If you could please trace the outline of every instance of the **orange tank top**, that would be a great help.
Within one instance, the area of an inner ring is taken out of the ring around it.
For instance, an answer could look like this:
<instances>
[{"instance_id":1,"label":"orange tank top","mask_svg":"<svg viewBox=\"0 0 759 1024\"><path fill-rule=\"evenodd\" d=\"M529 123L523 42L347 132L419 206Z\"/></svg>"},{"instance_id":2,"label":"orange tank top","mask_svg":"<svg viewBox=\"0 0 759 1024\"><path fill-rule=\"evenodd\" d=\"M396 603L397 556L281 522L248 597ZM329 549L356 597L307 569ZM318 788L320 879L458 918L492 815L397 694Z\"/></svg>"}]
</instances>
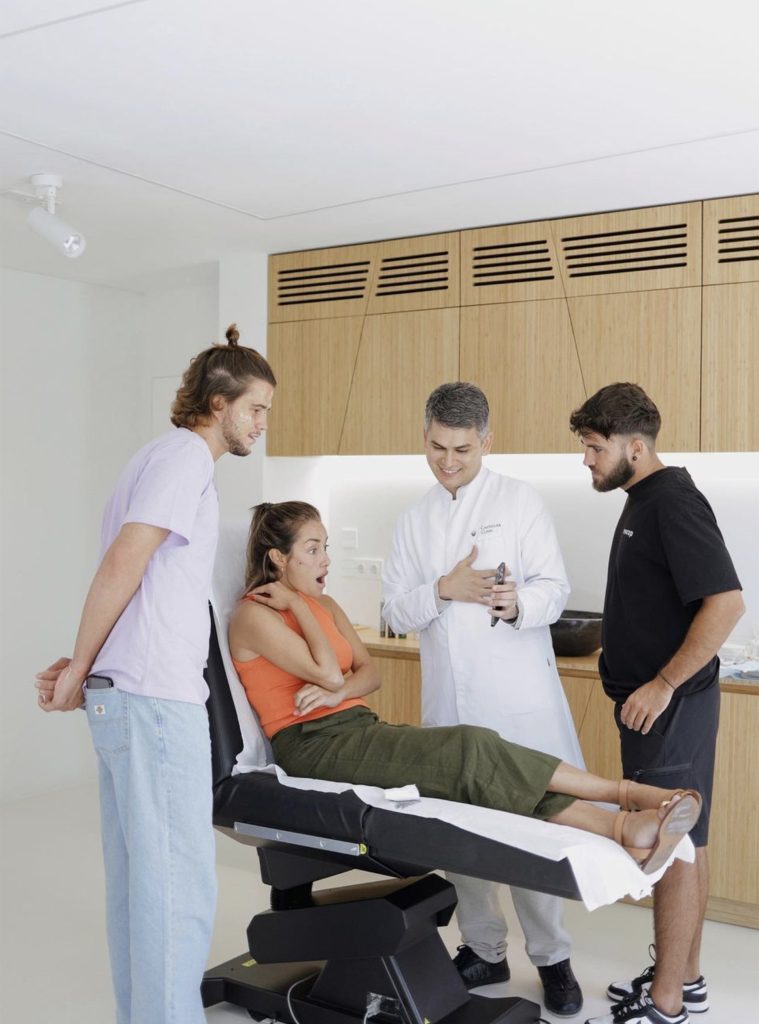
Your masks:
<instances>
[{"instance_id":1,"label":"orange tank top","mask_svg":"<svg viewBox=\"0 0 759 1024\"><path fill-rule=\"evenodd\" d=\"M267 737L271 739L280 730L294 724L321 718L355 706L368 706L361 698L348 698L333 708L319 708L305 715L296 715L294 699L297 692L304 684L303 680L281 668L262 656L246 661L233 661L251 706L256 713ZM353 656L352 647L339 631L331 614L317 600L302 594L328 640L337 658L341 670L344 674L351 668ZM290 610L279 613L289 628L299 635L304 636L294 614ZM244 600L254 600L254 595L246 595Z\"/></svg>"}]
</instances>

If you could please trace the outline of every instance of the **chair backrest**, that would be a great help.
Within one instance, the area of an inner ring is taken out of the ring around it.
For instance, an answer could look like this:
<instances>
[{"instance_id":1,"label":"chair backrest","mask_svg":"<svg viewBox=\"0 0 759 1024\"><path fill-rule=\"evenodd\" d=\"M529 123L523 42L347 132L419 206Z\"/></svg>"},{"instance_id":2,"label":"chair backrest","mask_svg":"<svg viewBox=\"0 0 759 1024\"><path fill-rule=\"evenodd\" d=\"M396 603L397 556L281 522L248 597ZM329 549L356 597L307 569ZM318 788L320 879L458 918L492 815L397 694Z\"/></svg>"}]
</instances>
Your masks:
<instances>
[{"instance_id":1,"label":"chair backrest","mask_svg":"<svg viewBox=\"0 0 759 1024\"><path fill-rule=\"evenodd\" d=\"M245 548L249 526L246 521L227 521L221 524L211 590L212 629L206 677L210 692L208 706L212 741L214 786L234 772L259 767L271 762L271 749L251 708L233 665L227 639L229 619L244 586Z\"/></svg>"},{"instance_id":2,"label":"chair backrest","mask_svg":"<svg viewBox=\"0 0 759 1024\"><path fill-rule=\"evenodd\" d=\"M237 758L243 747L243 742L238 718L218 644L215 619L212 608L209 604L211 630L208 661L205 676L209 689L207 707L211 740L213 783L214 789L232 774Z\"/></svg>"}]
</instances>

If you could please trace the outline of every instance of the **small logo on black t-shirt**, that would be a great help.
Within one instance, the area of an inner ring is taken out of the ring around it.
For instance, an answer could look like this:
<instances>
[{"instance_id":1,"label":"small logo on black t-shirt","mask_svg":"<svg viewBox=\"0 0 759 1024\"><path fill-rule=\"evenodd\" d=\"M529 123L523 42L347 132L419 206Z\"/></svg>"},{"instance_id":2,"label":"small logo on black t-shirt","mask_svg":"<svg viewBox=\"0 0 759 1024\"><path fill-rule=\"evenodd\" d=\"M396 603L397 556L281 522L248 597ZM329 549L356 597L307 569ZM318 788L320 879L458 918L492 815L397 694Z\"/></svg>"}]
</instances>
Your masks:
<instances>
[{"instance_id":1,"label":"small logo on black t-shirt","mask_svg":"<svg viewBox=\"0 0 759 1024\"><path fill-rule=\"evenodd\" d=\"M626 528L622 531L624 535L628 537L632 537L633 535L633 531L629 529Z\"/></svg>"}]
</instances>

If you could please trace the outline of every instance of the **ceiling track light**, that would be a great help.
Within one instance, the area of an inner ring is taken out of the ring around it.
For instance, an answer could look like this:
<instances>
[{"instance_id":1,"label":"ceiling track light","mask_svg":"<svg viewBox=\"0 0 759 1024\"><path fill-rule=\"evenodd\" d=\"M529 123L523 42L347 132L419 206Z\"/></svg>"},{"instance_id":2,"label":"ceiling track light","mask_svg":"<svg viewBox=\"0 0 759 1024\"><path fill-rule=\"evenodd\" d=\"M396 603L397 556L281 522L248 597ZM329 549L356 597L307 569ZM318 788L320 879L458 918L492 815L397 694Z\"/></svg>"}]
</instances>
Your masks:
<instances>
[{"instance_id":1,"label":"ceiling track light","mask_svg":"<svg viewBox=\"0 0 759 1024\"><path fill-rule=\"evenodd\" d=\"M54 174L34 174L29 177L32 193L12 188L4 189L3 194L12 195L36 204L26 219L30 227L66 257L73 259L82 255L86 247L86 240L83 235L60 218L56 213L56 205L59 205L58 192L63 183L62 176Z\"/></svg>"},{"instance_id":2,"label":"ceiling track light","mask_svg":"<svg viewBox=\"0 0 759 1024\"><path fill-rule=\"evenodd\" d=\"M27 219L33 230L69 258L77 258L82 255L86 247L86 240L81 234L56 215L55 211L58 190L62 187L63 181L61 176L52 174L34 174L29 178L36 197L43 202L44 206L37 206L30 213Z\"/></svg>"}]
</instances>

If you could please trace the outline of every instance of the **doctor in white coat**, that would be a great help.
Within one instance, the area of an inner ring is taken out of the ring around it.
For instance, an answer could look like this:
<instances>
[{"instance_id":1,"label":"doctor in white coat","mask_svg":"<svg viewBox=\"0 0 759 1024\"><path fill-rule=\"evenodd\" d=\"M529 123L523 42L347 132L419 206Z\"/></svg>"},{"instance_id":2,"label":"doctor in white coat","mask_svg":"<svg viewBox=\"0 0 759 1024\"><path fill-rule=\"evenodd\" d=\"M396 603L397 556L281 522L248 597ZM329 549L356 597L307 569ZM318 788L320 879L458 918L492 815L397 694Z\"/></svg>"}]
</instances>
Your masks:
<instances>
[{"instance_id":1,"label":"doctor in white coat","mask_svg":"<svg viewBox=\"0 0 759 1024\"><path fill-rule=\"evenodd\" d=\"M397 632L419 631L422 675L422 719L425 726L472 724L495 729L503 738L550 753L578 767L585 767L571 716L556 668L548 625L560 616L569 594L568 580L552 522L539 495L526 483L491 472L481 464L491 445L488 402L480 388L458 381L439 386L427 401L424 438L427 461L438 483L398 521L383 578L385 620ZM548 1010L565 1016L580 1012L583 997L569 963L570 938L563 926L560 898L512 887L513 902L525 935L527 954L539 970ZM468 987L508 980L510 973L505 956L507 925L499 903L497 883L451 875L459 896L457 915L463 942L455 962ZM495 584L495 569L505 561L507 579L500 585Z\"/></svg>"}]
</instances>

